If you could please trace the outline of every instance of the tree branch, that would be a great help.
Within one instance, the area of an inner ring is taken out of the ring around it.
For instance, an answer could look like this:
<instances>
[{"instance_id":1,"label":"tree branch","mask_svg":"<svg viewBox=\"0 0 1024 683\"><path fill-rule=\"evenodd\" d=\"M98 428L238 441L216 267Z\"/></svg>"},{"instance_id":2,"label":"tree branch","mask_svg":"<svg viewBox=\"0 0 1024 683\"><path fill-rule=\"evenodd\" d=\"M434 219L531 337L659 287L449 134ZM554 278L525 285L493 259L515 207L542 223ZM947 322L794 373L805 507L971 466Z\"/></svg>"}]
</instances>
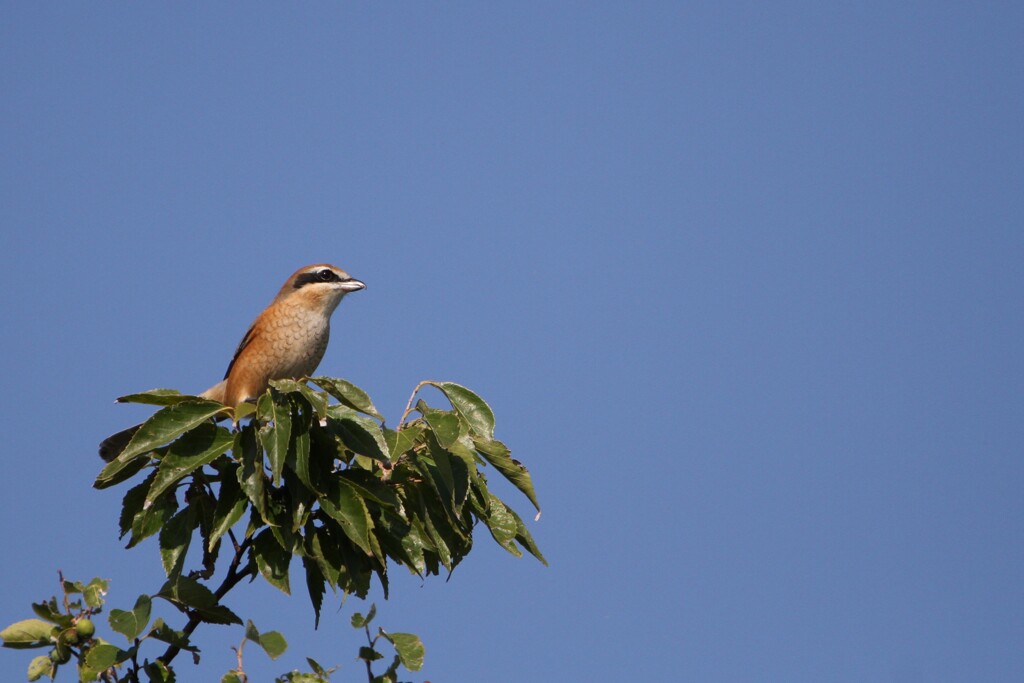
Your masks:
<instances>
[{"instance_id":1,"label":"tree branch","mask_svg":"<svg viewBox=\"0 0 1024 683\"><path fill-rule=\"evenodd\" d=\"M251 545L251 538L246 538L239 544L235 543L235 553L229 566L227 574L219 587L213 592L218 601L243 579L248 576L248 572L239 572L238 568L244 555ZM203 620L197 613L193 612L182 631L185 638L189 637ZM168 666L182 649L176 645L169 645L164 654L158 659Z\"/></svg>"}]
</instances>

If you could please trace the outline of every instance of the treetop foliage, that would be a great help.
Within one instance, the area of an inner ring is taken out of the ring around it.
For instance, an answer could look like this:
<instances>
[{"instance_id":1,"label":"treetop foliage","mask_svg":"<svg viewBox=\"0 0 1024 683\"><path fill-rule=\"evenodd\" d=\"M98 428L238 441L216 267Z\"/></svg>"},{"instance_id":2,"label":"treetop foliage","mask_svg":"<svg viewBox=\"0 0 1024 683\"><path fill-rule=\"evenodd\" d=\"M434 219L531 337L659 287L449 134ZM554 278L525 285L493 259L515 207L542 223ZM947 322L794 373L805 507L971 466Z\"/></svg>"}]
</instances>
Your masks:
<instances>
[{"instance_id":1,"label":"treetop foliage","mask_svg":"<svg viewBox=\"0 0 1024 683\"><path fill-rule=\"evenodd\" d=\"M540 513L530 474L494 436L494 415L489 405L468 388L449 382L422 382L417 386L398 425L391 430L365 391L340 378L314 377L310 383L279 379L253 404L244 404L234 411L216 402L163 388L121 397L119 401L153 405L159 408L134 434L123 451L100 471L93 485L100 490L133 481L123 498L119 532L130 548L155 535L166 580L155 594L140 596L133 610L111 610L109 626L129 641L124 650L97 637L68 637L78 622L100 611L107 583L98 579L86 586L64 581L64 610L53 600L33 606L40 619L18 622L2 632L5 647L51 647L51 656L33 659L28 679L54 675L60 665L77 656L80 679L174 681L171 662L182 649L199 656L189 636L202 623L243 625L243 619L221 600L240 581L258 576L288 594L295 580L304 584L318 625L326 590L366 598L375 576L387 598L390 568L396 564L421 577L452 571L472 550L474 528L481 522L499 545L518 557L525 552L546 563L520 516L490 490L485 470L490 466L515 486ZM367 657L380 637L392 643L398 654L386 673L374 678L367 659L370 680L395 681L398 665L422 664L422 643L412 634L369 633L369 617L353 618L353 626L367 629ZM284 637L274 631L262 634L249 622L244 636L274 657L284 651ZM162 618L150 623L153 599L160 599L188 618L183 630L173 630ZM432 407L416 395L423 386L437 387L449 401L449 409ZM165 643L166 651L152 660L139 661L139 649L146 640ZM279 680L327 680L330 672L317 664L309 674L291 673ZM238 647L239 666L224 680L245 681ZM73 605L67 597L77 592L86 596Z\"/></svg>"}]
</instances>

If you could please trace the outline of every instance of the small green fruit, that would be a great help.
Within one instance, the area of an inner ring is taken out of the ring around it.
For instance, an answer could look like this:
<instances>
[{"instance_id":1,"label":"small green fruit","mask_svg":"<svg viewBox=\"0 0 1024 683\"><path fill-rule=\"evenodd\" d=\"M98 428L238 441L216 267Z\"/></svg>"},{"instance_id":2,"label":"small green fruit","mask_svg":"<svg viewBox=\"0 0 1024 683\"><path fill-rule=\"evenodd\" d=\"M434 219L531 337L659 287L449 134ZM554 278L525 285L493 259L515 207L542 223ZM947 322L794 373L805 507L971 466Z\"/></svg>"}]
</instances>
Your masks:
<instances>
[{"instance_id":1,"label":"small green fruit","mask_svg":"<svg viewBox=\"0 0 1024 683\"><path fill-rule=\"evenodd\" d=\"M64 664L71 660L71 651L65 647L58 646L49 653L50 660L57 664Z\"/></svg>"},{"instance_id":2,"label":"small green fruit","mask_svg":"<svg viewBox=\"0 0 1024 683\"><path fill-rule=\"evenodd\" d=\"M75 630L79 638L86 639L93 637L95 630L95 625L89 618L82 618L77 621L75 625Z\"/></svg>"}]
</instances>

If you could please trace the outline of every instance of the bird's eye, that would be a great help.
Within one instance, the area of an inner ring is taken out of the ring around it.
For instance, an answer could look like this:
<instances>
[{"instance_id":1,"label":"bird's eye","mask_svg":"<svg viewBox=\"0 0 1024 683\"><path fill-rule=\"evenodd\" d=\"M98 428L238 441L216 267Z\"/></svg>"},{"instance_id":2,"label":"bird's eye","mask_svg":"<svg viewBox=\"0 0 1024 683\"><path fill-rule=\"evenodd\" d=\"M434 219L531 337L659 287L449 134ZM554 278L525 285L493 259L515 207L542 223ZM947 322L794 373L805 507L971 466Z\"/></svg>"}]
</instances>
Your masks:
<instances>
[{"instance_id":1,"label":"bird's eye","mask_svg":"<svg viewBox=\"0 0 1024 683\"><path fill-rule=\"evenodd\" d=\"M334 272L328 269L324 269L318 273L319 279L324 282L329 282L336 279Z\"/></svg>"}]
</instances>

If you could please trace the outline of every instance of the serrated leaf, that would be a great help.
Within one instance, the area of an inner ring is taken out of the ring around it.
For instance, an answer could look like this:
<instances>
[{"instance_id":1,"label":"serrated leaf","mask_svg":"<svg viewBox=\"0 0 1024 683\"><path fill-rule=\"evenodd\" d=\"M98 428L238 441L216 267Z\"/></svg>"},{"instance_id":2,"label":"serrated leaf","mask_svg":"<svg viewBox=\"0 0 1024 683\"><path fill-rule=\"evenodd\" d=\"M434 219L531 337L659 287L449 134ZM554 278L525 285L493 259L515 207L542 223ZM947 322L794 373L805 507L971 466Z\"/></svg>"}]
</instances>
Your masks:
<instances>
[{"instance_id":1,"label":"serrated leaf","mask_svg":"<svg viewBox=\"0 0 1024 683\"><path fill-rule=\"evenodd\" d=\"M154 469L142 482L128 490L125 494L122 501L122 507L119 519L120 538L124 537L132 528L134 519L143 512L146 499L149 489L156 475L156 471Z\"/></svg>"},{"instance_id":2,"label":"serrated leaf","mask_svg":"<svg viewBox=\"0 0 1024 683\"><path fill-rule=\"evenodd\" d=\"M498 440L487 440L474 438L473 443L478 453L526 496L539 512L540 508L528 470L520 462L512 459L508 448Z\"/></svg>"},{"instance_id":3,"label":"serrated leaf","mask_svg":"<svg viewBox=\"0 0 1024 683\"><path fill-rule=\"evenodd\" d=\"M292 440L287 462L302 483L307 489L315 490L310 473L310 463L311 431L315 417L313 410L307 399L302 396L292 396L293 409Z\"/></svg>"},{"instance_id":4,"label":"serrated leaf","mask_svg":"<svg viewBox=\"0 0 1024 683\"><path fill-rule=\"evenodd\" d=\"M342 440L345 446L357 454L386 462L390 461L388 446L381 431L381 427L371 419L359 414L348 408L341 406L331 406L328 410L328 429Z\"/></svg>"},{"instance_id":5,"label":"serrated leaf","mask_svg":"<svg viewBox=\"0 0 1024 683\"><path fill-rule=\"evenodd\" d=\"M419 637L414 634L408 633L383 633L384 637L393 644L402 663L409 671L419 671L423 665L425 654L425 648Z\"/></svg>"},{"instance_id":6,"label":"serrated leaf","mask_svg":"<svg viewBox=\"0 0 1024 683\"><path fill-rule=\"evenodd\" d=\"M15 623L0 631L0 637L3 641L3 647L24 648L46 646L50 644L50 633L53 628L53 624L37 619L27 619Z\"/></svg>"},{"instance_id":7,"label":"serrated leaf","mask_svg":"<svg viewBox=\"0 0 1024 683\"><path fill-rule=\"evenodd\" d=\"M321 498L319 502L324 511L332 518L338 522L346 536L369 555L374 554L369 536L372 523L369 512L363 499L355 488L348 482L340 478L333 481L329 494Z\"/></svg>"},{"instance_id":8,"label":"serrated leaf","mask_svg":"<svg viewBox=\"0 0 1024 683\"><path fill-rule=\"evenodd\" d=\"M166 582L159 592L153 596L162 598L180 607L189 608L199 615L205 622L217 624L242 624L241 619L225 606L218 604L216 596L207 588L193 579L185 576L177 576L174 580Z\"/></svg>"},{"instance_id":9,"label":"serrated leaf","mask_svg":"<svg viewBox=\"0 0 1024 683\"><path fill-rule=\"evenodd\" d=\"M367 393L355 385L345 380L338 378L320 377L310 378L316 384L325 390L344 405L383 421L383 417L376 409Z\"/></svg>"},{"instance_id":10,"label":"serrated leaf","mask_svg":"<svg viewBox=\"0 0 1024 683\"><path fill-rule=\"evenodd\" d=\"M123 396L117 398L115 402L122 403L131 403L164 406L176 405L186 400L198 398L198 397L183 394L176 389L160 388L147 391Z\"/></svg>"},{"instance_id":11,"label":"serrated leaf","mask_svg":"<svg viewBox=\"0 0 1024 683\"><path fill-rule=\"evenodd\" d=\"M237 432L234 449L236 458L240 459L241 465L237 472L237 477L240 487L249 501L264 521L268 518L266 489L267 479L264 470L262 452L258 446L254 426L248 425Z\"/></svg>"},{"instance_id":12,"label":"serrated leaf","mask_svg":"<svg viewBox=\"0 0 1024 683\"><path fill-rule=\"evenodd\" d=\"M496 542L512 554L518 557L522 557L522 552L514 543L517 533L517 527L516 520L511 511L501 500L492 494L489 495L488 515L484 517L484 521Z\"/></svg>"},{"instance_id":13,"label":"serrated leaf","mask_svg":"<svg viewBox=\"0 0 1024 683\"><path fill-rule=\"evenodd\" d=\"M449 411L444 411L431 408L421 400L417 404L416 408L422 414L437 440L444 447L448 447L459 439L461 431L461 424L456 413Z\"/></svg>"},{"instance_id":14,"label":"serrated leaf","mask_svg":"<svg viewBox=\"0 0 1024 683\"><path fill-rule=\"evenodd\" d=\"M171 577L181 572L185 557L197 522L194 508L190 505L180 511L168 521L160 531L159 540L161 559L166 576Z\"/></svg>"},{"instance_id":15,"label":"serrated leaf","mask_svg":"<svg viewBox=\"0 0 1024 683\"><path fill-rule=\"evenodd\" d=\"M149 507L136 514L131 523L131 537L126 547L130 548L161 530L178 508L178 501L173 491L168 491L160 497Z\"/></svg>"},{"instance_id":16,"label":"serrated leaf","mask_svg":"<svg viewBox=\"0 0 1024 683\"><path fill-rule=\"evenodd\" d=\"M270 529L265 529L254 538L252 551L259 571L269 583L286 594L290 594L289 575L288 571L292 555L280 546Z\"/></svg>"},{"instance_id":17,"label":"serrated leaf","mask_svg":"<svg viewBox=\"0 0 1024 683\"><path fill-rule=\"evenodd\" d=\"M152 604L149 595L140 595L137 600L133 609L129 611L112 609L108 618L111 628L115 631L125 636L130 643L141 634L149 622Z\"/></svg>"},{"instance_id":18,"label":"serrated leaf","mask_svg":"<svg viewBox=\"0 0 1024 683\"><path fill-rule=\"evenodd\" d=\"M259 440L267 454L271 469L272 479L274 486L279 486L291 436L291 418L290 405L286 396L275 390L270 390L259 397L257 401L257 414L261 421L269 421L259 428Z\"/></svg>"},{"instance_id":19,"label":"serrated leaf","mask_svg":"<svg viewBox=\"0 0 1024 683\"><path fill-rule=\"evenodd\" d=\"M317 528L308 523L306 531L307 558L311 558L317 565L320 572L332 589L336 589L339 573L339 562L333 561L336 549L335 545L327 534L328 530L324 527ZM324 546L325 541L332 555L332 560L328 559Z\"/></svg>"},{"instance_id":20,"label":"serrated leaf","mask_svg":"<svg viewBox=\"0 0 1024 683\"><path fill-rule=\"evenodd\" d=\"M195 653L199 653L199 648L193 645L183 631L177 631L168 626L160 617L154 621L153 626L146 637L154 639L177 647L180 649Z\"/></svg>"},{"instance_id":21,"label":"serrated leaf","mask_svg":"<svg viewBox=\"0 0 1024 683\"><path fill-rule=\"evenodd\" d=\"M175 439L211 418L224 409L223 405L209 400L189 398L173 405L164 407L148 419L135 433L125 449L101 471L94 483L95 488L103 488L111 484L117 475L140 455L150 451Z\"/></svg>"},{"instance_id":22,"label":"serrated leaf","mask_svg":"<svg viewBox=\"0 0 1024 683\"><path fill-rule=\"evenodd\" d=\"M305 556L301 558L306 574L306 580L307 590L315 615L314 629L318 628L323 600L326 590L325 585L326 579L321 571L316 559Z\"/></svg>"},{"instance_id":23,"label":"serrated leaf","mask_svg":"<svg viewBox=\"0 0 1024 683\"><path fill-rule=\"evenodd\" d=\"M218 540L240 520L248 506L248 500L238 481L239 465L232 464L221 472L221 484L215 509L207 549L211 551Z\"/></svg>"},{"instance_id":24,"label":"serrated leaf","mask_svg":"<svg viewBox=\"0 0 1024 683\"><path fill-rule=\"evenodd\" d=\"M401 430L397 431L386 428L382 428L385 441L392 459L395 460L412 448L424 431L423 425L419 424L412 424L410 425L405 425Z\"/></svg>"},{"instance_id":25,"label":"serrated leaf","mask_svg":"<svg viewBox=\"0 0 1024 683\"><path fill-rule=\"evenodd\" d=\"M509 508L509 510L516 521L517 529L516 541L544 565L548 567L548 562L535 543L531 535L527 529L523 521L514 511Z\"/></svg>"},{"instance_id":26,"label":"serrated leaf","mask_svg":"<svg viewBox=\"0 0 1024 683\"><path fill-rule=\"evenodd\" d=\"M216 426L211 423L204 423L197 426L170 445L166 454L162 457L154 480L147 495L146 504L150 504L169 487L202 466L208 464L231 447L234 437L228 429Z\"/></svg>"},{"instance_id":27,"label":"serrated leaf","mask_svg":"<svg viewBox=\"0 0 1024 683\"><path fill-rule=\"evenodd\" d=\"M318 391L314 390L304 383L294 380L284 379L282 380L271 380L269 385L284 393L297 393L304 397L310 404L315 414L321 417L325 415L328 404L328 394L323 391Z\"/></svg>"},{"instance_id":28,"label":"serrated leaf","mask_svg":"<svg viewBox=\"0 0 1024 683\"><path fill-rule=\"evenodd\" d=\"M431 384L441 390L446 396L460 416L467 422L471 429L484 438L492 440L495 422L494 414L489 405L480 397L466 387L450 382L431 382Z\"/></svg>"}]
</instances>

